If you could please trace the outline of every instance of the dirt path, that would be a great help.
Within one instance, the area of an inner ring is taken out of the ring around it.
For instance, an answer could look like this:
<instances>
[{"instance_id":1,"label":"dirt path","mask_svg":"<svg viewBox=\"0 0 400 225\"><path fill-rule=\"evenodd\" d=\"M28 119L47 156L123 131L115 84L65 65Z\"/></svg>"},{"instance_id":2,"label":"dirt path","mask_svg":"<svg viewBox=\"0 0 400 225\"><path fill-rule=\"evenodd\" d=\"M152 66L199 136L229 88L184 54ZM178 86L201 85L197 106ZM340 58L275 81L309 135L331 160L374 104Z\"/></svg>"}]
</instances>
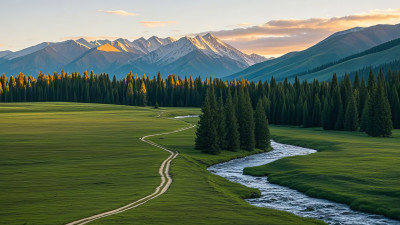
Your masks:
<instances>
[{"instance_id":1,"label":"dirt path","mask_svg":"<svg viewBox=\"0 0 400 225\"><path fill-rule=\"evenodd\" d=\"M163 161L159 169L159 173L161 178L161 182L159 186L155 190L152 194L146 196L134 202L128 204L119 208L105 212L85 218L75 221L69 223L66 225L82 225L101 218L120 213L139 206L161 195L167 191L169 187L172 182L172 178L170 176L169 171L170 165L173 159L177 157L179 153L178 152L174 152L168 149L149 140L146 140L146 138L156 136L170 134L180 132L194 127L196 126L191 124L190 126L173 131L169 132L147 135L140 138L140 140L154 146L164 150L170 153L169 157ZM160 117L162 113L161 113L156 117Z\"/></svg>"}]
</instances>

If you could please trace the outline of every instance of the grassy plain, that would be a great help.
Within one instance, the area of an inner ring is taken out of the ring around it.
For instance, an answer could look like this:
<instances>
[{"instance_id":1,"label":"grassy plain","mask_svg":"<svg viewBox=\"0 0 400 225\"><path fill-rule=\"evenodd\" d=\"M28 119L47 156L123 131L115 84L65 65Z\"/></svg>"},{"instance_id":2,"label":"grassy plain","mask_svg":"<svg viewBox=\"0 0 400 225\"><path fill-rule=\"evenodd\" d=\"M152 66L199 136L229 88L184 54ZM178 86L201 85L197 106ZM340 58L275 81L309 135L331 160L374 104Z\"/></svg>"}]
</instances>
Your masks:
<instances>
[{"instance_id":1,"label":"grassy plain","mask_svg":"<svg viewBox=\"0 0 400 225\"><path fill-rule=\"evenodd\" d=\"M171 172L173 178L173 182L170 189L163 195L158 198L151 201L141 207L126 212L101 219L93 222L93 224L128 224L134 222L138 224L289 224L324 224L323 222L308 218L302 218L286 212L252 206L242 199L259 196L260 192L256 189L248 188L232 182L210 173L206 170L207 166L220 162L227 161L234 158L243 157L250 154L248 151L241 151L237 152L223 151L218 155L214 155L204 154L194 148L195 129L190 129L182 132L149 138L150 140L168 147L170 149L181 152L179 157L174 160ZM192 123L196 123L198 118L188 118L183 120ZM261 152L260 149L254 152Z\"/></svg>"},{"instance_id":2,"label":"grassy plain","mask_svg":"<svg viewBox=\"0 0 400 225\"><path fill-rule=\"evenodd\" d=\"M149 108L94 104L66 103L15 103L0 105L0 224L62 224L121 206L153 192L160 181L157 169L169 153L140 141L139 136L170 131L186 126L183 122L155 117L161 111ZM285 212L254 207L245 202L242 198L259 195L258 191L225 180L206 171L206 166L214 163L249 154L248 152L224 152L220 155L214 156L202 154L193 149L194 128L183 132L153 138L154 141L181 152L180 156L173 161L171 171L174 181L168 191L163 195L135 209L93 222L93 224L274 224L320 224L317 220L301 218ZM163 108L163 116L198 114L200 109L182 108ZM190 118L186 121L196 122L197 118Z\"/></svg>"},{"instance_id":3,"label":"grassy plain","mask_svg":"<svg viewBox=\"0 0 400 225\"><path fill-rule=\"evenodd\" d=\"M278 126L271 126L271 133L274 139L279 142L317 149L319 152L310 155L285 158L263 166L248 168L244 169L246 174L262 176L267 175L271 182L299 190L311 196L348 204L353 209L385 215L392 218L400 219L400 130L394 130L392 138L373 138L359 132L324 131L319 128L311 128L307 129L294 127Z\"/></svg>"}]
</instances>

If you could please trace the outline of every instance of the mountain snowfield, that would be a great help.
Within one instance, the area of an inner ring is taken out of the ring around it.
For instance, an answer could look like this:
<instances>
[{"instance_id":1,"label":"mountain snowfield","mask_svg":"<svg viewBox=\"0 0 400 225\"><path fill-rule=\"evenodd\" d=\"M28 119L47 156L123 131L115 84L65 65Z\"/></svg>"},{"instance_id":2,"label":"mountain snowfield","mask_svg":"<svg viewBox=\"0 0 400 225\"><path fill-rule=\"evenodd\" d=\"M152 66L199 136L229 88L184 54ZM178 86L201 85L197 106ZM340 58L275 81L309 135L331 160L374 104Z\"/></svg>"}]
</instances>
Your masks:
<instances>
[{"instance_id":1,"label":"mountain snowfield","mask_svg":"<svg viewBox=\"0 0 400 225\"><path fill-rule=\"evenodd\" d=\"M140 74L145 73L149 75L155 75L160 71L164 77L172 73L184 76L205 76L222 77L240 71L252 65L267 60L263 57L255 54L248 55L227 44L210 34L202 36L190 37L183 37L177 40L170 37L164 38L153 36L147 39L142 38L132 41L120 38L113 41L105 40L88 41L83 38L76 40L69 40L61 42L46 42L14 52L6 51L0 52L0 71L10 75L16 75L20 72L29 75L36 76L40 71L45 73L63 70L70 72L82 72L86 70L92 70L96 73L107 73L111 75L115 75L119 78L123 77L130 71Z\"/></svg>"}]
</instances>

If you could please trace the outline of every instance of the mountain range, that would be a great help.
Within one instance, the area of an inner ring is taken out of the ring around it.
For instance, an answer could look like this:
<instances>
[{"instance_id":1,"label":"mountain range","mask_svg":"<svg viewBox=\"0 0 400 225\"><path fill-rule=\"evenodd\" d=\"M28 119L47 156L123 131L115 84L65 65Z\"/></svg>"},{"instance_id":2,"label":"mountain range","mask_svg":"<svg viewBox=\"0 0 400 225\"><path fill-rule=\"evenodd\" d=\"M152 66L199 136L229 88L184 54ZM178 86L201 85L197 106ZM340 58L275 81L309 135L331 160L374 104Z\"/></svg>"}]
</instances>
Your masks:
<instances>
[{"instance_id":1,"label":"mountain range","mask_svg":"<svg viewBox=\"0 0 400 225\"><path fill-rule=\"evenodd\" d=\"M269 80L273 76L280 81L286 77L293 79L297 74L301 80L311 80L315 79L322 80L326 80L332 77L332 74L336 72L339 76L343 76L345 72L351 72L358 69L369 66L373 67L400 59L400 53L397 41L388 49L377 47L393 40L400 38L400 24L395 25L379 25L363 28L359 27L335 33L311 47L302 51L288 53L280 57L256 64L247 68L244 70L223 78L229 80L245 78L254 81L263 80ZM372 51L367 54L356 55L375 47L381 51ZM325 69L317 69L322 66ZM342 63L335 63L338 61Z\"/></svg>"},{"instance_id":2,"label":"mountain range","mask_svg":"<svg viewBox=\"0 0 400 225\"><path fill-rule=\"evenodd\" d=\"M192 37L183 37L177 40L170 37L164 38L153 36L147 39L142 38L132 41L120 38L113 41L107 40L88 41L82 38L77 40L69 40L61 42L46 42L14 52L8 51L0 51L0 73L15 75L21 72L25 74L36 76L40 70L45 73L63 70L67 72L80 72L92 70L96 73L106 73L122 78L130 71L134 73L153 76L160 72L164 77L170 74L185 76L219 77L226 80L239 80L243 78L254 81L263 80L269 80L273 75L278 81L287 78L292 81L296 75L302 80L329 80L335 72L339 77L347 73L370 67L378 67L382 65L391 65L392 61L400 61L400 24L396 25L377 25L363 28L358 27L335 33L316 44L302 51L288 53L280 57L270 59L254 54L249 55L242 52L211 34Z\"/></svg>"},{"instance_id":3,"label":"mountain range","mask_svg":"<svg viewBox=\"0 0 400 225\"><path fill-rule=\"evenodd\" d=\"M106 73L117 76L118 78L125 77L129 71L140 74L144 73L155 76L158 72L165 76L173 73L179 75L204 76L222 77L240 71L252 65L267 60L263 57L255 54L248 55L227 44L210 34L202 36L190 37L183 37L178 40L171 38L160 38L153 36L148 39L142 38L132 41L120 38L113 41L105 40L88 41L82 38L77 40L69 40L61 42L46 42L14 52L8 51L0 51L0 71L14 76L20 72L35 76L41 71L45 73L63 70L67 72L80 72L92 70L96 73Z\"/></svg>"}]
</instances>

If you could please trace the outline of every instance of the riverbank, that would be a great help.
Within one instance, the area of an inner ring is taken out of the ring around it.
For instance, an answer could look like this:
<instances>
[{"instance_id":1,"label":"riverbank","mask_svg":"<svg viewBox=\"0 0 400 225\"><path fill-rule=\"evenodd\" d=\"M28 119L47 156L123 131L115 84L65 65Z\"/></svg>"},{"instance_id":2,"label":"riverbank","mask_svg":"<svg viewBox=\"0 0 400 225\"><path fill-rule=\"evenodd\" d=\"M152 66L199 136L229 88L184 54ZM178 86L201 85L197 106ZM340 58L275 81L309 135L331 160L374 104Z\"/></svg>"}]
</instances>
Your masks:
<instances>
[{"instance_id":1,"label":"riverbank","mask_svg":"<svg viewBox=\"0 0 400 225\"><path fill-rule=\"evenodd\" d=\"M276 141L283 143L316 149L319 153L298 157L286 158L266 165L244 169L246 174L258 176L268 175L269 182L292 188L305 193L310 196L347 204L353 209L370 213L381 214L394 219L400 219L400 153L399 149L400 143L400 130L394 130L392 138L371 138L362 133L354 132L323 131L319 128L302 128L282 126L270 126L271 134Z\"/></svg>"},{"instance_id":2,"label":"riverbank","mask_svg":"<svg viewBox=\"0 0 400 225\"><path fill-rule=\"evenodd\" d=\"M324 222L309 218L303 218L283 211L261 208L250 205L243 199L247 198L260 196L260 191L253 188L249 188L239 184L231 182L221 177L214 175L207 171L208 166L216 163L228 161L235 158L239 158L248 155L263 152L259 150L252 152L245 151L235 152L223 151L218 155L211 155L202 153L194 148L195 129L191 129L179 133L156 137L149 139L158 144L165 146L169 149L179 151L180 155L174 161L170 170L173 180L170 189L163 195L134 210L99 220L95 224L124 224L133 221L139 224L145 223L160 224L272 224L325 224ZM182 120L192 123L196 123L199 118L186 118ZM162 115L174 115L167 112Z\"/></svg>"}]
</instances>

